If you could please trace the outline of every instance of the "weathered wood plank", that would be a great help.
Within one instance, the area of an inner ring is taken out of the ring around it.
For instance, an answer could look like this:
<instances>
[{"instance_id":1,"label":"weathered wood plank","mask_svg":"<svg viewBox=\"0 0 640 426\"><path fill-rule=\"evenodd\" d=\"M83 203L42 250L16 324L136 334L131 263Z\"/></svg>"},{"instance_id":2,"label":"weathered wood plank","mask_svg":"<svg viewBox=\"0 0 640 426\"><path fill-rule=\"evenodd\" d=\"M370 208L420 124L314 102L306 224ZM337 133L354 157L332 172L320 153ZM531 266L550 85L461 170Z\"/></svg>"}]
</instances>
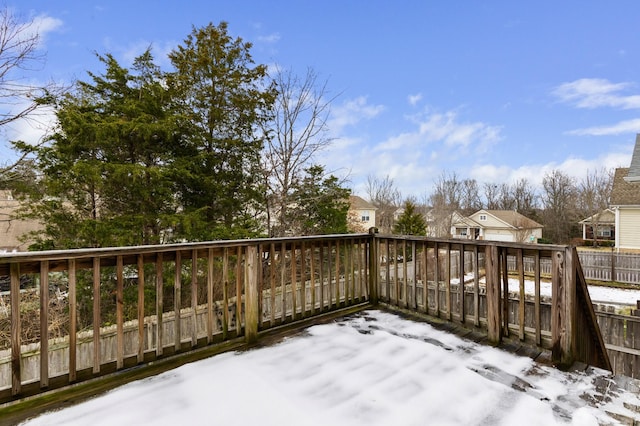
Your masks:
<instances>
[{"instance_id":1,"label":"weathered wood plank","mask_svg":"<svg viewBox=\"0 0 640 426\"><path fill-rule=\"evenodd\" d=\"M256 342L258 334L259 313L258 292L259 294L258 283L260 262L258 258L258 250L256 246L247 246L245 254L245 340L249 343Z\"/></svg>"},{"instance_id":2,"label":"weathered wood plank","mask_svg":"<svg viewBox=\"0 0 640 426\"><path fill-rule=\"evenodd\" d=\"M434 246L434 272L435 294L434 300L435 304L435 310L436 316L440 317L440 259L439 244L436 242Z\"/></svg>"},{"instance_id":3,"label":"weathered wood plank","mask_svg":"<svg viewBox=\"0 0 640 426\"><path fill-rule=\"evenodd\" d=\"M43 389L49 387L49 334L48 330L49 308L49 263L46 259L40 262L40 350L40 387ZM96 340L94 336L94 345ZM95 370L95 361L94 368Z\"/></svg>"},{"instance_id":4,"label":"weathered wood plank","mask_svg":"<svg viewBox=\"0 0 640 426\"><path fill-rule=\"evenodd\" d=\"M477 328L480 326L480 299L479 295L480 291L479 282L479 274L480 276L479 267L479 257L478 246L474 244L473 248L472 261L474 273L474 298L473 302L474 308L474 324Z\"/></svg>"},{"instance_id":5,"label":"weathered wood plank","mask_svg":"<svg viewBox=\"0 0 640 426\"><path fill-rule=\"evenodd\" d=\"M500 266L498 266L499 271L500 269L502 284L502 289L503 293L502 298L502 309L503 307L502 318L503 330L502 332L505 337L509 336L509 294L508 277L507 254L507 250L504 248L500 248Z\"/></svg>"},{"instance_id":6,"label":"weathered wood plank","mask_svg":"<svg viewBox=\"0 0 640 426\"><path fill-rule=\"evenodd\" d=\"M486 293L487 313L487 337L489 342L493 344L498 344L502 341L501 306L500 300L501 296L500 285L500 264L499 251L497 245L492 245L485 246Z\"/></svg>"},{"instance_id":7,"label":"weathered wood plank","mask_svg":"<svg viewBox=\"0 0 640 426\"><path fill-rule=\"evenodd\" d=\"M295 244L296 243L292 243L290 251L291 255L291 265L290 270L291 286L292 308L292 320L296 320L297 296L297 270L296 266L297 262L297 258L296 254L297 250Z\"/></svg>"},{"instance_id":8,"label":"weathered wood plank","mask_svg":"<svg viewBox=\"0 0 640 426\"><path fill-rule=\"evenodd\" d=\"M451 279L451 245L447 242L445 245L445 256L446 260L445 269L445 288L446 300L445 298L447 313L447 317L449 321L452 321L452 302Z\"/></svg>"},{"instance_id":9,"label":"weathered wood plank","mask_svg":"<svg viewBox=\"0 0 640 426\"><path fill-rule=\"evenodd\" d=\"M519 339L524 342L525 336L525 302L526 304L525 289L524 271L523 262L523 253L522 249L517 249L516 259L517 269L519 284Z\"/></svg>"},{"instance_id":10,"label":"weathered wood plank","mask_svg":"<svg viewBox=\"0 0 640 426\"><path fill-rule=\"evenodd\" d=\"M229 249L225 247L223 255L223 309L222 316L223 340L226 340L228 338L229 324L229 298L228 294L229 280Z\"/></svg>"},{"instance_id":11,"label":"weathered wood plank","mask_svg":"<svg viewBox=\"0 0 640 426\"><path fill-rule=\"evenodd\" d=\"M198 335L197 318L198 296L198 267L197 250L193 249L191 259L191 313L192 329L191 344L192 348L197 347Z\"/></svg>"},{"instance_id":12,"label":"weathered wood plank","mask_svg":"<svg viewBox=\"0 0 640 426\"><path fill-rule=\"evenodd\" d=\"M207 343L209 344L213 342L214 322L214 280L215 262L213 250L214 249L210 248L207 251ZM217 320L215 323L217 330Z\"/></svg>"},{"instance_id":13,"label":"weathered wood plank","mask_svg":"<svg viewBox=\"0 0 640 426\"><path fill-rule=\"evenodd\" d=\"M124 366L124 289L123 256L117 256L116 263L116 316L117 338L117 348L116 353L117 369L122 369Z\"/></svg>"},{"instance_id":14,"label":"weathered wood plank","mask_svg":"<svg viewBox=\"0 0 640 426\"><path fill-rule=\"evenodd\" d=\"M242 325L243 312L242 303L244 274L243 271L243 253L244 251L242 246L238 246L236 250L236 291L235 289L236 296L236 311L235 315L236 321L236 336L240 336L242 332Z\"/></svg>"},{"instance_id":15,"label":"weathered wood plank","mask_svg":"<svg viewBox=\"0 0 640 426\"><path fill-rule=\"evenodd\" d=\"M157 318L156 333L156 356L160 358L163 354L163 342L164 338L163 327L163 287L164 280L163 279L163 253L158 253L156 259L156 314Z\"/></svg>"},{"instance_id":16,"label":"weathered wood plank","mask_svg":"<svg viewBox=\"0 0 640 426\"><path fill-rule=\"evenodd\" d=\"M74 382L77 377L77 295L77 286L76 263L75 259L70 259L68 262L68 292L69 314L69 382Z\"/></svg>"},{"instance_id":17,"label":"weathered wood plank","mask_svg":"<svg viewBox=\"0 0 640 426\"><path fill-rule=\"evenodd\" d=\"M315 315L316 311L316 280L315 273L316 275L316 249L315 245L310 248L310 274L311 296L311 315Z\"/></svg>"},{"instance_id":18,"label":"weathered wood plank","mask_svg":"<svg viewBox=\"0 0 640 426\"><path fill-rule=\"evenodd\" d=\"M535 330L535 341L538 346L541 345L541 330L542 326L541 319L541 307L540 288L541 278L540 255L538 251L534 255L534 300Z\"/></svg>"},{"instance_id":19,"label":"weathered wood plank","mask_svg":"<svg viewBox=\"0 0 640 426\"><path fill-rule=\"evenodd\" d=\"M271 242L269 246L269 274L270 296L270 323L272 327L275 323L275 315L276 293L276 287L275 283L276 279L276 262L275 255L276 257L275 243Z\"/></svg>"},{"instance_id":20,"label":"weathered wood plank","mask_svg":"<svg viewBox=\"0 0 640 426\"><path fill-rule=\"evenodd\" d=\"M22 374L21 365L21 329L20 306L20 267L19 263L10 263L10 292L11 314L11 360L12 382L12 395L18 395L21 391Z\"/></svg>"},{"instance_id":21,"label":"weathered wood plank","mask_svg":"<svg viewBox=\"0 0 640 426\"><path fill-rule=\"evenodd\" d=\"M137 270L138 276L137 312L138 326L138 345L137 362L141 364L144 360L144 341L145 319L145 313L144 309L145 305L144 290L145 283L144 262L144 258L142 254L138 254Z\"/></svg>"},{"instance_id":22,"label":"weathered wood plank","mask_svg":"<svg viewBox=\"0 0 640 426\"><path fill-rule=\"evenodd\" d=\"M460 321L463 325L465 322L465 314L466 316L465 307L465 263L464 248L464 244L460 244L459 267L459 284L458 289L460 304L459 312L460 316Z\"/></svg>"},{"instance_id":23,"label":"weathered wood plank","mask_svg":"<svg viewBox=\"0 0 640 426\"><path fill-rule=\"evenodd\" d=\"M179 250L175 252L175 256L174 287L174 348L175 352L180 351L181 345L181 330L182 332L181 320L182 290L181 292L182 284L182 258L181 253Z\"/></svg>"}]
</instances>

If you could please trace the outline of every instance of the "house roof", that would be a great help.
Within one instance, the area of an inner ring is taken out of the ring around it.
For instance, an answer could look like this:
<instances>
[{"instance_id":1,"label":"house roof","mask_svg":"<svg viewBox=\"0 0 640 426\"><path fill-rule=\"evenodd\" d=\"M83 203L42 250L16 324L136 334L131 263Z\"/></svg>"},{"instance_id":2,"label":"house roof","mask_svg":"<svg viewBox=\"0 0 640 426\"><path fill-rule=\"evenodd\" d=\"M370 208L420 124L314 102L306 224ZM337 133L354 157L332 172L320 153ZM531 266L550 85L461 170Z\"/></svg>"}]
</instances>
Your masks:
<instances>
[{"instance_id":1,"label":"house roof","mask_svg":"<svg viewBox=\"0 0 640 426\"><path fill-rule=\"evenodd\" d=\"M482 210L491 215L504 222L508 225L514 228L519 229L528 229L541 228L544 226L531 219L530 219L514 210Z\"/></svg>"},{"instance_id":2,"label":"house roof","mask_svg":"<svg viewBox=\"0 0 640 426\"><path fill-rule=\"evenodd\" d=\"M596 221L601 225L606 224L615 224L615 213L610 209L606 209L602 211L580 221L579 224L590 224Z\"/></svg>"},{"instance_id":3,"label":"house roof","mask_svg":"<svg viewBox=\"0 0 640 426\"><path fill-rule=\"evenodd\" d=\"M640 181L637 182L629 181L625 179L629 174L631 168L617 168L614 173L614 177L610 203L613 206L636 205L640 205Z\"/></svg>"},{"instance_id":4,"label":"house roof","mask_svg":"<svg viewBox=\"0 0 640 426\"><path fill-rule=\"evenodd\" d=\"M633 155L632 153L632 158L628 173L624 180L628 182L640 182L640 134L636 134L636 140Z\"/></svg>"},{"instance_id":5,"label":"house roof","mask_svg":"<svg viewBox=\"0 0 640 426\"><path fill-rule=\"evenodd\" d=\"M349 198L350 205L352 209L354 209L377 210L377 209L374 205L360 197L355 195L351 195Z\"/></svg>"}]
</instances>

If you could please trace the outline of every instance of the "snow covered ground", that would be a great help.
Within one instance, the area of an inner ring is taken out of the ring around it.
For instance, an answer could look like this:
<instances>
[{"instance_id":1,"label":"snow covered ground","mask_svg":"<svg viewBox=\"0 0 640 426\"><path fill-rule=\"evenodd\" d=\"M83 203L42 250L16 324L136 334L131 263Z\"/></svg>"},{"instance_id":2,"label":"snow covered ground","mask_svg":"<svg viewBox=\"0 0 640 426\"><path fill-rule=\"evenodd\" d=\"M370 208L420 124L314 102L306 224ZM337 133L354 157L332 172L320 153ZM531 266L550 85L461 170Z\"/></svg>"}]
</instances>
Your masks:
<instances>
[{"instance_id":1,"label":"snow covered ground","mask_svg":"<svg viewBox=\"0 0 640 426\"><path fill-rule=\"evenodd\" d=\"M563 372L501 350L471 342L438 330L427 324L406 320L392 314L371 310L328 324L310 327L300 335L288 338L278 344L245 352L227 353L187 365L150 378L131 383L73 407L45 414L23 424L30 425L173 425L178 424L281 425L512 425L516 424L537 425L571 424L576 425L619 424L610 412L634 417L624 404L640 405L637 395L619 388L606 371L590 369L586 372Z\"/></svg>"},{"instance_id":2,"label":"snow covered ground","mask_svg":"<svg viewBox=\"0 0 640 426\"><path fill-rule=\"evenodd\" d=\"M591 285L587 287L593 303L611 304L620 305L636 305L636 301L640 299L640 290L626 289L603 286L595 286ZM542 296L551 296L551 282L541 282L540 288L540 292ZM519 279L509 278L509 290L515 292L519 291ZM530 294L534 294L534 282L529 280L525 280L525 293Z\"/></svg>"}]
</instances>

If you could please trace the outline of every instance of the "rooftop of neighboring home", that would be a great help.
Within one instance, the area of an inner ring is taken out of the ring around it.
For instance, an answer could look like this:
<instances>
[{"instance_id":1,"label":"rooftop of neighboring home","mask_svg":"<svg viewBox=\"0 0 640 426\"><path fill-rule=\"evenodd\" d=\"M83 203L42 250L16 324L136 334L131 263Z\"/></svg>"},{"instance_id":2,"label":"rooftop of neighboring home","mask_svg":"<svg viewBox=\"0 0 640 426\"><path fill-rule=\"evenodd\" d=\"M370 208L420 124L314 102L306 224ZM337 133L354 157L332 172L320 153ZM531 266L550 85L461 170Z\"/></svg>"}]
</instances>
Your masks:
<instances>
[{"instance_id":1,"label":"rooftop of neighboring home","mask_svg":"<svg viewBox=\"0 0 640 426\"><path fill-rule=\"evenodd\" d=\"M612 206L635 205L640 205L640 134L637 134L636 140L631 162L630 167L626 168L617 168L615 171L610 203Z\"/></svg>"},{"instance_id":2,"label":"rooftop of neighboring home","mask_svg":"<svg viewBox=\"0 0 640 426\"><path fill-rule=\"evenodd\" d=\"M353 209L368 210L376 210L377 208L372 204L361 197L355 195L351 195L349 201L350 201L350 205Z\"/></svg>"}]
</instances>

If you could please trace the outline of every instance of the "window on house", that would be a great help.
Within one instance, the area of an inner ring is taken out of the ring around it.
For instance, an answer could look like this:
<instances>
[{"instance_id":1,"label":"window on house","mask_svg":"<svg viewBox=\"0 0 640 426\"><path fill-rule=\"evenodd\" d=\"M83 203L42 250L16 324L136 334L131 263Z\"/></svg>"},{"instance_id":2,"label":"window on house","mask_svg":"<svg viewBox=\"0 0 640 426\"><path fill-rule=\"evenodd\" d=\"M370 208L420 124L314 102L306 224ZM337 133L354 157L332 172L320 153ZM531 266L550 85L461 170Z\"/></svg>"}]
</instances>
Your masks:
<instances>
[{"instance_id":1,"label":"window on house","mask_svg":"<svg viewBox=\"0 0 640 426\"><path fill-rule=\"evenodd\" d=\"M362 211L361 214L361 221L364 222L368 222L370 219L370 212L368 211Z\"/></svg>"},{"instance_id":2,"label":"window on house","mask_svg":"<svg viewBox=\"0 0 640 426\"><path fill-rule=\"evenodd\" d=\"M487 219L487 215L482 214L482 215L479 216L479 220L482 221L486 221Z\"/></svg>"},{"instance_id":3,"label":"window on house","mask_svg":"<svg viewBox=\"0 0 640 426\"><path fill-rule=\"evenodd\" d=\"M597 235L600 237L611 237L611 229L609 228L598 228Z\"/></svg>"}]
</instances>

